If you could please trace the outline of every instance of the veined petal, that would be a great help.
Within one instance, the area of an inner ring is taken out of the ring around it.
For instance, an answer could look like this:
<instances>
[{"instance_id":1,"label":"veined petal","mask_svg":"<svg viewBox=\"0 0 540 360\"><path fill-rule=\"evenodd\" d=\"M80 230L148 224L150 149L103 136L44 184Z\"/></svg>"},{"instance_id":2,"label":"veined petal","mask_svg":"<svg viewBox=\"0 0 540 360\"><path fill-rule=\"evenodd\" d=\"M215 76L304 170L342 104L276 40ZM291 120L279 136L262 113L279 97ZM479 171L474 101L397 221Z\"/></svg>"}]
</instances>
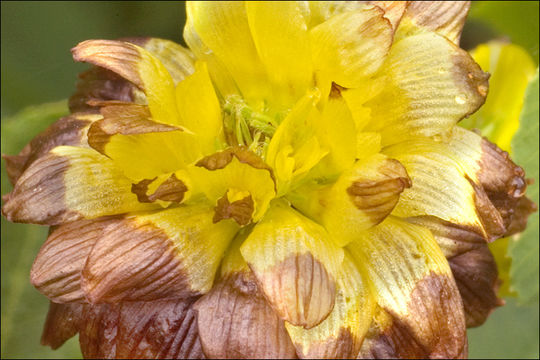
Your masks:
<instances>
[{"instance_id":1,"label":"veined petal","mask_svg":"<svg viewBox=\"0 0 540 360\"><path fill-rule=\"evenodd\" d=\"M309 35L307 30L306 15L301 2L294 1L272 2L257 2L247 1L245 4L249 26L258 55L266 70L267 76L274 87L273 92L274 101L279 105L291 103L302 96L312 82L312 68Z\"/></svg>"},{"instance_id":2,"label":"veined petal","mask_svg":"<svg viewBox=\"0 0 540 360\"><path fill-rule=\"evenodd\" d=\"M380 7L384 12L384 17L388 19L392 25L394 32L398 26L405 11L410 1L367 1L367 3Z\"/></svg>"},{"instance_id":3,"label":"veined petal","mask_svg":"<svg viewBox=\"0 0 540 360\"><path fill-rule=\"evenodd\" d=\"M387 148L383 152L389 156L394 157L404 165L412 181L412 187L403 192L393 214L402 217L429 215L435 216L446 221L470 228L481 234L487 239L504 234L504 223L500 215L488 198L485 192L468 177L466 168L445 144L425 138L399 143Z\"/></svg>"},{"instance_id":4,"label":"veined petal","mask_svg":"<svg viewBox=\"0 0 540 360\"><path fill-rule=\"evenodd\" d=\"M222 277L209 293L203 296L194 306L198 313L198 327L202 345L205 355L210 358L296 358L295 349L286 331L283 320L278 316L267 302L247 264L243 259L239 249L246 236L246 232L235 239L223 261L221 273Z\"/></svg>"},{"instance_id":5,"label":"veined petal","mask_svg":"<svg viewBox=\"0 0 540 360\"><path fill-rule=\"evenodd\" d=\"M453 279L449 265L430 232L421 226L413 225L397 218L389 217L381 224L365 232L363 236L347 246L356 262L369 277L374 295L379 305L389 316L382 320L376 316L374 322L374 330L368 334L361 351L362 357L380 357L379 350L389 343L396 343L395 336L399 339L405 337L395 334L404 332L414 341L407 341L403 349L391 347L389 357L399 357L401 353L413 352L411 348L417 344L424 352L417 356L431 358L453 358L466 356L466 346L465 319L460 295Z\"/></svg>"},{"instance_id":6,"label":"veined petal","mask_svg":"<svg viewBox=\"0 0 540 360\"><path fill-rule=\"evenodd\" d=\"M99 114L85 113L76 113L59 119L45 130L32 139L30 143L25 146L18 155L11 156L7 155L2 156L6 161L6 170L11 183L15 184L18 179L25 170L37 159L45 155L56 146L64 145L85 146L87 142L87 132L90 125L94 122L102 118Z\"/></svg>"},{"instance_id":7,"label":"veined petal","mask_svg":"<svg viewBox=\"0 0 540 360\"><path fill-rule=\"evenodd\" d=\"M350 256L346 254L340 270L337 286L336 300L333 310L325 320L315 327L307 330L300 326L296 326L286 323L286 327L300 357L315 359L322 358L326 359L333 358L356 358L365 335L371 323L375 307L375 302L369 290L367 285Z\"/></svg>"},{"instance_id":8,"label":"veined petal","mask_svg":"<svg viewBox=\"0 0 540 360\"><path fill-rule=\"evenodd\" d=\"M75 61L87 62L111 70L136 85L145 93L153 120L159 122L167 124L178 124L179 122L174 93L174 83L171 76L163 64L147 50L131 43L119 41L101 40L88 40L78 44L72 51Z\"/></svg>"},{"instance_id":9,"label":"veined petal","mask_svg":"<svg viewBox=\"0 0 540 360\"><path fill-rule=\"evenodd\" d=\"M384 13L380 8L366 5L357 10L341 13L332 17L310 30L310 38L312 45L314 71L323 73L325 78L347 88L359 86L364 79L374 74L383 63L392 43L392 27L388 20L383 17Z\"/></svg>"},{"instance_id":10,"label":"veined petal","mask_svg":"<svg viewBox=\"0 0 540 360\"><path fill-rule=\"evenodd\" d=\"M56 303L72 302L85 302L84 293L80 287L81 273L88 256L97 240L102 237L103 231L107 225L117 220L104 218L95 220L83 220L67 223L54 228L41 248L33 264L30 275L31 282L39 291Z\"/></svg>"},{"instance_id":11,"label":"veined petal","mask_svg":"<svg viewBox=\"0 0 540 360\"><path fill-rule=\"evenodd\" d=\"M139 181L143 179L150 179L164 173L170 173L183 168L200 156L200 150L195 134L184 131L180 127L159 123L151 120L147 117L148 113L144 106L129 104L116 104L100 108L105 119L95 122L88 131L88 143L96 150L112 159L117 167L123 171L126 176L135 181Z\"/></svg>"},{"instance_id":12,"label":"veined petal","mask_svg":"<svg viewBox=\"0 0 540 360\"><path fill-rule=\"evenodd\" d=\"M276 203L267 212L262 220L258 223L241 248L241 252L255 275L258 283L271 305L283 319L295 325L311 329L325 319L334 307L338 270L343 258L343 251L333 243L324 229L315 223L301 215L284 203Z\"/></svg>"},{"instance_id":13,"label":"veined petal","mask_svg":"<svg viewBox=\"0 0 540 360\"><path fill-rule=\"evenodd\" d=\"M41 338L41 344L44 345L49 346L54 350L62 346L65 342L78 333L83 320L84 304L70 303L72 304L61 304L50 302L47 316Z\"/></svg>"},{"instance_id":14,"label":"veined petal","mask_svg":"<svg viewBox=\"0 0 540 360\"><path fill-rule=\"evenodd\" d=\"M261 62L251 35L244 2L225 2L219 1L213 2L195 1L186 3L187 18L191 21L193 29L204 45L213 52L221 64L229 71L245 98L250 99L260 96L261 91L267 95L269 89L261 90L261 84L267 81L263 66Z\"/></svg>"},{"instance_id":15,"label":"veined petal","mask_svg":"<svg viewBox=\"0 0 540 360\"><path fill-rule=\"evenodd\" d=\"M132 211L150 210L157 205L140 203L131 191L131 181L116 168L111 160L91 149L67 146L60 146L55 148L49 153L35 161L21 176L9 196L2 209L3 214L11 221L41 224L54 225L83 218L90 219L108 215L120 214Z\"/></svg>"},{"instance_id":16,"label":"veined petal","mask_svg":"<svg viewBox=\"0 0 540 360\"><path fill-rule=\"evenodd\" d=\"M193 167L189 171L192 182L205 193L210 202L217 205L215 213L214 221L217 222L223 219L232 218L241 225L246 225L251 222L257 222L264 214L275 194L275 184L272 169L257 155L242 147L233 147L203 158Z\"/></svg>"},{"instance_id":17,"label":"veined petal","mask_svg":"<svg viewBox=\"0 0 540 360\"><path fill-rule=\"evenodd\" d=\"M497 293L500 283L498 276L497 266L493 257L487 245L483 244L481 247L474 249L462 254L448 259L450 267L462 298L465 314L467 327L474 327L482 325L490 314L495 308L504 304L504 300L498 298Z\"/></svg>"},{"instance_id":18,"label":"veined petal","mask_svg":"<svg viewBox=\"0 0 540 360\"><path fill-rule=\"evenodd\" d=\"M488 87L487 76L464 50L459 48L448 40L434 33L423 33L417 35L406 37L394 43L386 62L380 69L380 73L386 79L383 91L365 104L371 111L371 122L362 130L381 132L383 145L402 141L405 133L411 136L420 135L431 136L450 130L458 121L474 112L484 103Z\"/></svg>"},{"instance_id":19,"label":"veined petal","mask_svg":"<svg viewBox=\"0 0 540 360\"><path fill-rule=\"evenodd\" d=\"M138 358L145 359L168 358L204 358L198 336L195 313L192 308L193 299L182 299L178 300L167 300L132 302L124 302L115 306L106 304L102 305L86 306L80 332L79 340L83 356L87 358Z\"/></svg>"},{"instance_id":20,"label":"veined petal","mask_svg":"<svg viewBox=\"0 0 540 360\"><path fill-rule=\"evenodd\" d=\"M177 105L181 120L181 125L195 134L200 144L201 150L205 155L220 149L216 148L224 142L221 113L221 108L209 75L206 63L202 62L198 62L194 73L178 84L176 88L176 97Z\"/></svg>"},{"instance_id":21,"label":"veined petal","mask_svg":"<svg viewBox=\"0 0 540 360\"><path fill-rule=\"evenodd\" d=\"M126 218L108 226L92 250L82 273L82 287L91 303L145 300L151 300L165 298L183 298L205 293L210 290L221 257L238 228L233 222L223 222L212 224L212 209L205 205L197 205L193 204Z\"/></svg>"},{"instance_id":22,"label":"veined petal","mask_svg":"<svg viewBox=\"0 0 540 360\"><path fill-rule=\"evenodd\" d=\"M459 44L462 29L466 19L470 6L471 1L410 1L403 17L403 22L400 27L400 30L405 29L416 32L420 30L427 30L434 31L446 37L456 44ZM414 27L409 26L410 21L416 26Z\"/></svg>"}]
</instances>

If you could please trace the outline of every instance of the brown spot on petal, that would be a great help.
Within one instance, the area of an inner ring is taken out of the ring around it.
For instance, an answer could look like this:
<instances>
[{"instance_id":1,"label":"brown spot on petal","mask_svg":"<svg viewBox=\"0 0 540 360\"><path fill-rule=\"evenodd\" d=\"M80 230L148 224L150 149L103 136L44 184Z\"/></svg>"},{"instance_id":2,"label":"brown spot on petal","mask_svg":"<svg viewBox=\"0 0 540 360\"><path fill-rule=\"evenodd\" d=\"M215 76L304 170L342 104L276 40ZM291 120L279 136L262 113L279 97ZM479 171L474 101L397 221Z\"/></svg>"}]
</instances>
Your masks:
<instances>
[{"instance_id":1,"label":"brown spot on petal","mask_svg":"<svg viewBox=\"0 0 540 360\"><path fill-rule=\"evenodd\" d=\"M493 310L504 303L496 297L500 282L495 261L486 244L480 247L449 259L449 263L455 280L462 298L464 307L467 327L474 327L482 325Z\"/></svg>"},{"instance_id":2,"label":"brown spot on petal","mask_svg":"<svg viewBox=\"0 0 540 360\"><path fill-rule=\"evenodd\" d=\"M482 71L479 65L463 50L456 47L456 52L452 56L452 61L455 65L452 69L452 75L457 87L463 91L463 95L457 95L455 99L456 102L462 102L467 105L467 111L462 118L464 118L476 112L485 102L487 94L489 74Z\"/></svg>"},{"instance_id":3,"label":"brown spot on petal","mask_svg":"<svg viewBox=\"0 0 540 360\"><path fill-rule=\"evenodd\" d=\"M537 211L539 207L535 203L525 196L522 196L518 201L517 205L514 209L512 219L508 225L504 236L510 236L522 232L526 228L529 215Z\"/></svg>"},{"instance_id":4,"label":"brown spot on petal","mask_svg":"<svg viewBox=\"0 0 540 360\"><path fill-rule=\"evenodd\" d=\"M383 164L379 168L380 179L358 179L346 190L355 206L371 218L374 225L380 223L390 213L397 203L401 193L406 188L410 188L412 184L405 169L401 163L394 159L386 159Z\"/></svg>"},{"instance_id":5,"label":"brown spot on petal","mask_svg":"<svg viewBox=\"0 0 540 360\"><path fill-rule=\"evenodd\" d=\"M345 88L339 85L334 82L332 82L332 83L329 96L331 98L340 98L341 96L341 92L347 88Z\"/></svg>"},{"instance_id":6,"label":"brown spot on petal","mask_svg":"<svg viewBox=\"0 0 540 360\"><path fill-rule=\"evenodd\" d=\"M251 195L246 196L242 199L234 201L230 203L227 194L226 194L217 200L217 206L214 208L215 212L213 219L213 222L216 223L222 220L227 219L234 219L239 225L244 226L251 222L252 216L254 209L254 203Z\"/></svg>"},{"instance_id":7,"label":"brown spot on petal","mask_svg":"<svg viewBox=\"0 0 540 360\"><path fill-rule=\"evenodd\" d=\"M264 289L267 296L271 298L274 307L277 313L293 325L302 326L309 329L321 323L330 313L335 306L336 286L335 281L322 264L309 253L291 255L275 265L270 269L262 273L259 283ZM291 288L295 296L291 297Z\"/></svg>"},{"instance_id":8,"label":"brown spot on petal","mask_svg":"<svg viewBox=\"0 0 540 360\"><path fill-rule=\"evenodd\" d=\"M61 346L69 339L78 333L83 320L83 309L85 305L76 303L70 304L59 304L52 302L50 302L47 316L41 338L41 344L44 345L49 346L54 350Z\"/></svg>"},{"instance_id":9,"label":"brown spot on petal","mask_svg":"<svg viewBox=\"0 0 540 360\"><path fill-rule=\"evenodd\" d=\"M148 186L158 178L150 179L145 179L137 183L132 185L131 191L137 195L138 201L149 203L158 200L169 201L179 203L181 203L184 197L185 193L188 189L184 182L176 178L175 174L173 174L163 182L152 194L148 195Z\"/></svg>"},{"instance_id":10,"label":"brown spot on petal","mask_svg":"<svg viewBox=\"0 0 540 360\"><path fill-rule=\"evenodd\" d=\"M256 283L253 275L249 270L231 274L222 280L206 295L201 298L195 305L198 315L198 326L204 353L210 358L296 358L295 349L287 333L283 321L268 304Z\"/></svg>"}]
</instances>

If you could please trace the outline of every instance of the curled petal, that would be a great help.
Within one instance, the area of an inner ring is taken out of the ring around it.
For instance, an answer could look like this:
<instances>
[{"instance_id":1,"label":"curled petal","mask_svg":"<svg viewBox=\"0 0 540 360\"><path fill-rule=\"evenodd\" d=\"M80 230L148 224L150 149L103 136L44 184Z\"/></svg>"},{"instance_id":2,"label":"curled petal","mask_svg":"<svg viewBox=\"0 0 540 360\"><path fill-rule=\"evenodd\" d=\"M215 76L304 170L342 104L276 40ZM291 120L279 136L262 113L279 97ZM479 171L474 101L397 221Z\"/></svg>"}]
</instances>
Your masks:
<instances>
[{"instance_id":1,"label":"curled petal","mask_svg":"<svg viewBox=\"0 0 540 360\"><path fill-rule=\"evenodd\" d=\"M171 76L163 64L147 50L131 43L121 41L99 40L87 40L77 45L72 51L74 59L81 62L88 62L115 72L141 89L147 97L148 105L154 121L170 124L178 124L179 122L174 93L174 83Z\"/></svg>"},{"instance_id":2,"label":"curled petal","mask_svg":"<svg viewBox=\"0 0 540 360\"><path fill-rule=\"evenodd\" d=\"M500 283L498 276L497 266L493 257L486 244L480 247L448 259L455 280L462 298L465 314L467 327L474 327L482 325L490 314L495 308L504 304L504 301L497 297L497 293Z\"/></svg>"},{"instance_id":3,"label":"curled petal","mask_svg":"<svg viewBox=\"0 0 540 360\"><path fill-rule=\"evenodd\" d=\"M6 161L6 170L11 183L15 184L18 179L25 170L37 159L45 155L56 146L65 145L71 145L84 146L86 143L86 134L89 126L95 121L101 119L101 115L89 113L77 113L61 118L51 125L44 131L38 135L28 144L23 149L18 155L11 156L3 155L3 157Z\"/></svg>"},{"instance_id":4,"label":"curled petal","mask_svg":"<svg viewBox=\"0 0 540 360\"><path fill-rule=\"evenodd\" d=\"M392 25L394 32L398 26L405 11L409 2L407 1L367 1L367 3L375 5L381 8L384 12L384 17L388 19Z\"/></svg>"},{"instance_id":5,"label":"curled petal","mask_svg":"<svg viewBox=\"0 0 540 360\"><path fill-rule=\"evenodd\" d=\"M216 270L225 249L237 230L237 226L230 221L212 224L211 207L193 204L127 218L110 225L104 231L104 235L98 240L89 256L82 274L82 288L91 303L164 299L168 298L183 298L208 292L211 288Z\"/></svg>"},{"instance_id":6,"label":"curled petal","mask_svg":"<svg viewBox=\"0 0 540 360\"><path fill-rule=\"evenodd\" d=\"M49 308L41 338L41 344L44 345L49 346L54 350L63 345L63 343L78 333L83 321L83 313L86 305L74 303L70 304L61 304L50 302Z\"/></svg>"},{"instance_id":7,"label":"curled petal","mask_svg":"<svg viewBox=\"0 0 540 360\"><path fill-rule=\"evenodd\" d=\"M112 161L91 149L66 146L59 146L44 156L35 161L21 176L9 196L2 209L3 213L10 221L53 225L85 218L90 219L102 216L120 214L132 211L139 211L155 208L155 205L139 203L135 195L131 193L131 181L127 178L114 166Z\"/></svg>"},{"instance_id":8,"label":"curled petal","mask_svg":"<svg viewBox=\"0 0 540 360\"><path fill-rule=\"evenodd\" d=\"M260 286L266 297L281 318L295 325L311 329L326 318L334 306L338 270L343 258L343 250L334 245L323 228L298 213L287 205L279 203L268 210L263 219L254 229L241 248L241 252L255 275Z\"/></svg>"},{"instance_id":9,"label":"curled petal","mask_svg":"<svg viewBox=\"0 0 540 360\"><path fill-rule=\"evenodd\" d=\"M81 326L79 340L84 358L140 358L144 359L167 358L204 358L198 336L195 313L192 309L193 298L184 300L166 300L143 302L126 302L116 305L105 304L101 305L85 306L84 316Z\"/></svg>"},{"instance_id":10,"label":"curled petal","mask_svg":"<svg viewBox=\"0 0 540 360\"><path fill-rule=\"evenodd\" d=\"M356 261L367 273L371 282L374 295L379 306L391 316L384 319L374 316L374 331L368 332L370 340L364 343L361 353L368 358L369 354L376 355L379 347L386 347L387 342L395 345L403 331L407 332L407 337L415 340L402 349L391 347L389 357L397 357L400 351L408 352L415 343L424 351L420 357L430 357L453 358L466 356L467 341L462 301L447 261L435 241L429 230L389 216L382 224L369 230L360 238L347 246Z\"/></svg>"},{"instance_id":11,"label":"curled petal","mask_svg":"<svg viewBox=\"0 0 540 360\"><path fill-rule=\"evenodd\" d=\"M84 293L80 287L81 273L88 256L97 240L101 237L106 226L115 220L105 218L96 220L82 220L63 224L53 229L37 256L32 267L30 276L32 284L42 293L55 302L59 303L84 301Z\"/></svg>"},{"instance_id":12,"label":"curled petal","mask_svg":"<svg viewBox=\"0 0 540 360\"><path fill-rule=\"evenodd\" d=\"M150 180L146 179L132 185L132 192L136 194L139 201L150 203L158 200L172 202L181 203L184 199L185 195L188 190L187 186L182 180L178 179L174 173L170 175L167 174L163 177ZM148 188L152 185L153 191ZM157 183L153 185L154 181Z\"/></svg>"},{"instance_id":13,"label":"curled petal","mask_svg":"<svg viewBox=\"0 0 540 360\"><path fill-rule=\"evenodd\" d=\"M337 283L336 301L333 309L328 318L315 327L307 330L299 326L294 326L290 324L285 324L300 358L356 358L365 335L371 323L375 307L375 301L360 273L349 255L345 255Z\"/></svg>"},{"instance_id":14,"label":"curled petal","mask_svg":"<svg viewBox=\"0 0 540 360\"><path fill-rule=\"evenodd\" d=\"M434 31L446 37L456 44L458 44L463 26L465 22L471 3L470 1L410 1L408 5L404 16L405 22L410 21L419 27Z\"/></svg>"}]
</instances>

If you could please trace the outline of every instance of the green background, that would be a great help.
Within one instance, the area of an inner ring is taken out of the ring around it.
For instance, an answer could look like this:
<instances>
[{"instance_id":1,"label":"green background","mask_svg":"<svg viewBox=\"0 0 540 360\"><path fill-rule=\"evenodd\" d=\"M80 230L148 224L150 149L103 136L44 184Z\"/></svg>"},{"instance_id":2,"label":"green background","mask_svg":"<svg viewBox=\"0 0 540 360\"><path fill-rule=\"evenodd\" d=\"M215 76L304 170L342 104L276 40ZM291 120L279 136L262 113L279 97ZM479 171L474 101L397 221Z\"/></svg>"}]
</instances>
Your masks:
<instances>
[{"instance_id":1,"label":"green background","mask_svg":"<svg viewBox=\"0 0 540 360\"><path fill-rule=\"evenodd\" d=\"M12 116L28 106L65 99L74 91L77 74L88 66L73 63L69 50L80 41L99 38L112 39L128 36L149 36L166 38L182 43L182 32L185 16L184 4L180 2L42 2L1 2L1 76L2 153L15 154L35 135L58 117L65 109L65 102L52 104L45 109L27 109L24 113ZM72 339L56 352L38 344L49 301L29 284L29 271L33 260L46 236L46 229L35 225L9 224L2 217L1 245L1 358L67 358L80 357L77 338ZM538 358L538 315L538 299L528 305L519 305L515 299L507 299L507 305L495 311L484 326L469 331L470 358ZM474 5L462 39L462 47L469 48L493 38L503 38L525 46L538 64L538 2L483 2ZM1 193L5 194L11 190L2 162L2 176Z\"/></svg>"}]
</instances>

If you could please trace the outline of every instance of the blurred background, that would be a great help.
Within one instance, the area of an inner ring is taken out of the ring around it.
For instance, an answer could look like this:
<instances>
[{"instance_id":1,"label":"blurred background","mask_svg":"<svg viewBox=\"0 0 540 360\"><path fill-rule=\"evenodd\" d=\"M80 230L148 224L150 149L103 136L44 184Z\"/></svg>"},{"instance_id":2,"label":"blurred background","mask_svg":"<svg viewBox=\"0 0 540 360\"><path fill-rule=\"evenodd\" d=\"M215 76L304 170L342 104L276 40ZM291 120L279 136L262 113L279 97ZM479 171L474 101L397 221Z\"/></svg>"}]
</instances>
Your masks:
<instances>
[{"instance_id":1,"label":"blurred background","mask_svg":"<svg viewBox=\"0 0 540 360\"><path fill-rule=\"evenodd\" d=\"M2 120L1 149L2 154L16 154L34 136L67 111L65 99L75 90L76 75L88 66L74 63L69 50L79 42L88 39L112 39L129 36L148 36L166 38L183 44L182 31L185 18L184 2L139 1L135 2L114 1L108 2L9 2L1 1L1 116ZM7 223L2 216L1 246L1 358L81 358L76 336L55 352L40 345L39 340L49 301L29 284L29 272L34 258L46 237L47 229L39 226ZM525 267L531 271L536 284L529 284L537 292L525 300L514 297L505 298L507 305L496 310L483 326L469 330L470 358L539 358L538 255L527 260ZM500 39L520 45L526 50L538 67L538 2L503 1L499 2L485 1L473 4L462 38L462 47L469 50L481 43L494 39ZM2 161L2 175L1 193L5 194L11 190ZM538 231L536 227L536 241L530 250L538 252ZM538 149L536 144L535 155L538 162ZM34 107L44 103L50 103L42 107Z\"/></svg>"}]
</instances>

